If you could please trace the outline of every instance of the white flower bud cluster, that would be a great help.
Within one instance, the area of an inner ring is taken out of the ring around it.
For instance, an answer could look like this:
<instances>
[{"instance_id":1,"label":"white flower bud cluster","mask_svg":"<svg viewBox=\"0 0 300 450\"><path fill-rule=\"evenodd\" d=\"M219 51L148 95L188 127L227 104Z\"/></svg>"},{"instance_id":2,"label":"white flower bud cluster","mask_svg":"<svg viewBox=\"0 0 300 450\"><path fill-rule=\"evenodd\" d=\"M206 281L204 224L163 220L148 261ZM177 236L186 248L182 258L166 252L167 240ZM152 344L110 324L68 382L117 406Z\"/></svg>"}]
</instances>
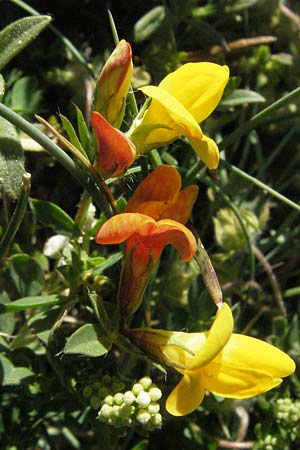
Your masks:
<instances>
[{"instance_id":1,"label":"white flower bud cluster","mask_svg":"<svg viewBox=\"0 0 300 450\"><path fill-rule=\"evenodd\" d=\"M94 409L98 410L100 407L104 398L110 394L115 394L121 390L125 389L125 385L118 377L105 374L100 380L98 376L96 377L94 376L90 377L86 385L83 390L83 396L89 400L90 406Z\"/></svg>"},{"instance_id":2,"label":"white flower bud cluster","mask_svg":"<svg viewBox=\"0 0 300 450\"><path fill-rule=\"evenodd\" d=\"M109 394L104 399L100 410L98 416L101 421L117 427L129 427L140 426L145 429L150 431L162 427L162 417L160 413L160 406L158 402L162 395L161 390L153 383L151 378L147 376L140 379L137 383L133 384L132 389L123 393L119 392L113 395Z\"/></svg>"},{"instance_id":3,"label":"white flower bud cluster","mask_svg":"<svg viewBox=\"0 0 300 450\"><path fill-rule=\"evenodd\" d=\"M267 435L264 440L263 443L263 447L261 447L265 450L276 450L277 448L277 438L271 435Z\"/></svg>"},{"instance_id":4,"label":"white flower bud cluster","mask_svg":"<svg viewBox=\"0 0 300 450\"><path fill-rule=\"evenodd\" d=\"M298 400L293 402L290 398L279 398L276 402L275 411L276 419L277 423L285 428L289 433L291 440L295 440L296 438L300 436L300 401Z\"/></svg>"}]
</instances>

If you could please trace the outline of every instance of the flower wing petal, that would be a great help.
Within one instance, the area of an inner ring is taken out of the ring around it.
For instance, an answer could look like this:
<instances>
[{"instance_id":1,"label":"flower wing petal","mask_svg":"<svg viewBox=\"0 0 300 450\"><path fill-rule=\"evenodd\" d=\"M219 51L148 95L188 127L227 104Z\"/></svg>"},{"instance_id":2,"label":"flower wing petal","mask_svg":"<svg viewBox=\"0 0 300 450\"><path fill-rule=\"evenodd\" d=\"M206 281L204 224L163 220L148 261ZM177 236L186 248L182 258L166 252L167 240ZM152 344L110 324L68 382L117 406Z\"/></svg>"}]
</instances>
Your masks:
<instances>
[{"instance_id":1,"label":"flower wing petal","mask_svg":"<svg viewBox=\"0 0 300 450\"><path fill-rule=\"evenodd\" d=\"M195 372L185 372L181 380L173 390L168 397L166 403L166 408L169 413L175 416L182 416L188 414L192 412L199 406L203 399L205 391L205 389L202 377L200 371Z\"/></svg>"},{"instance_id":2,"label":"flower wing petal","mask_svg":"<svg viewBox=\"0 0 300 450\"><path fill-rule=\"evenodd\" d=\"M146 236L150 234L157 226L156 221L152 218L148 216L142 214L134 213L123 213L112 217L106 221L98 231L95 239L98 244L113 244L120 243L125 241L131 236L136 233L140 234L142 236Z\"/></svg>"},{"instance_id":3,"label":"flower wing petal","mask_svg":"<svg viewBox=\"0 0 300 450\"><path fill-rule=\"evenodd\" d=\"M219 164L219 150L217 145L214 140L204 135L203 135L201 140L195 139L190 139L190 142L193 148L200 158L209 169L216 169Z\"/></svg>"},{"instance_id":4,"label":"flower wing petal","mask_svg":"<svg viewBox=\"0 0 300 450\"><path fill-rule=\"evenodd\" d=\"M171 205L166 207L162 212L159 219L170 218L183 224L186 224L191 214L192 209L197 197L199 189L197 185L191 185L178 193L174 199Z\"/></svg>"},{"instance_id":5,"label":"flower wing petal","mask_svg":"<svg viewBox=\"0 0 300 450\"><path fill-rule=\"evenodd\" d=\"M189 63L184 65L163 79L159 86L173 95L193 116L197 122L201 122L207 118L217 106L221 98L229 77L229 70L227 66L221 66L217 64L208 62L202 62L198 63Z\"/></svg>"},{"instance_id":6,"label":"flower wing petal","mask_svg":"<svg viewBox=\"0 0 300 450\"><path fill-rule=\"evenodd\" d=\"M185 262L190 260L194 255L197 248L197 244L194 236L192 232L186 227L182 224L173 220L169 219L164 219L157 222L158 227L152 232L151 239L151 247L154 254L160 254L163 247L169 244L173 245L180 255L181 259Z\"/></svg>"},{"instance_id":7,"label":"flower wing petal","mask_svg":"<svg viewBox=\"0 0 300 450\"><path fill-rule=\"evenodd\" d=\"M154 86L146 86L140 89L145 94L153 99L151 104L143 119L143 126L154 123L161 124L171 129L159 128L150 130L148 136L146 136L144 145L148 148L151 143L152 148L161 146L173 141L175 139L181 135L185 135L189 139L196 139L201 140L202 136L202 133L198 123L186 108L170 93L160 87Z\"/></svg>"},{"instance_id":8,"label":"flower wing petal","mask_svg":"<svg viewBox=\"0 0 300 450\"><path fill-rule=\"evenodd\" d=\"M289 356L277 348L261 340L247 336L237 334L233 334L224 349L210 364L203 368L203 376L205 379L205 386L210 392L227 397L240 398L245 398L257 395L271 389L281 383L283 377L287 376L294 372L295 368L295 363Z\"/></svg>"}]
</instances>

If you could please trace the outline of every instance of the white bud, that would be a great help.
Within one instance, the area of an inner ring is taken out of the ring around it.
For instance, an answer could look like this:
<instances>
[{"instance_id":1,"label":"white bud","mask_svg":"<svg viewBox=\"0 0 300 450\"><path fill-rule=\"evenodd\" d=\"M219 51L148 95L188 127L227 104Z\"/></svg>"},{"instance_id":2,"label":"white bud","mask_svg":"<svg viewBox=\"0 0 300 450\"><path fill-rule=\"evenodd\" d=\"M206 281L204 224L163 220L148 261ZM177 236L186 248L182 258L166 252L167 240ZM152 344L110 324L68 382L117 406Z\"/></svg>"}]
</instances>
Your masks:
<instances>
[{"instance_id":1,"label":"white bud","mask_svg":"<svg viewBox=\"0 0 300 450\"><path fill-rule=\"evenodd\" d=\"M118 405L122 405L121 404L123 401L123 394L119 392L120 393L116 393L113 398L115 403Z\"/></svg>"},{"instance_id":2,"label":"white bud","mask_svg":"<svg viewBox=\"0 0 300 450\"><path fill-rule=\"evenodd\" d=\"M140 384L141 384L145 391L146 390L152 385L152 379L148 376L146 376L142 378L137 382Z\"/></svg>"},{"instance_id":3,"label":"white bud","mask_svg":"<svg viewBox=\"0 0 300 450\"><path fill-rule=\"evenodd\" d=\"M99 416L105 419L107 419L112 416L113 409L110 405L106 404L103 404L99 412Z\"/></svg>"},{"instance_id":4,"label":"white bud","mask_svg":"<svg viewBox=\"0 0 300 450\"><path fill-rule=\"evenodd\" d=\"M151 417L151 415L144 409L140 409L142 410L139 410L136 416L136 421L142 425L146 425L149 421Z\"/></svg>"},{"instance_id":5,"label":"white bud","mask_svg":"<svg viewBox=\"0 0 300 450\"><path fill-rule=\"evenodd\" d=\"M160 409L160 405L156 402L151 402L148 407L147 409L150 414L154 414L158 413Z\"/></svg>"},{"instance_id":6,"label":"white bud","mask_svg":"<svg viewBox=\"0 0 300 450\"><path fill-rule=\"evenodd\" d=\"M132 389L133 394L137 396L140 392L144 391L143 386L139 383L135 383L132 388L131 391Z\"/></svg>"},{"instance_id":7,"label":"white bud","mask_svg":"<svg viewBox=\"0 0 300 450\"><path fill-rule=\"evenodd\" d=\"M112 395L107 395L104 400L105 403L112 406L114 402L114 399Z\"/></svg>"},{"instance_id":8,"label":"white bud","mask_svg":"<svg viewBox=\"0 0 300 450\"><path fill-rule=\"evenodd\" d=\"M162 394L161 390L157 387L153 387L149 390L148 394L149 393L151 400L155 402L159 400L162 396Z\"/></svg>"},{"instance_id":9,"label":"white bud","mask_svg":"<svg viewBox=\"0 0 300 450\"><path fill-rule=\"evenodd\" d=\"M151 402L151 398L149 394L147 392L143 391L139 393L136 399L136 403L141 407L143 408L147 408Z\"/></svg>"},{"instance_id":10,"label":"white bud","mask_svg":"<svg viewBox=\"0 0 300 450\"><path fill-rule=\"evenodd\" d=\"M123 402L128 405L132 405L136 399L135 395L131 392L133 391L126 391L123 395Z\"/></svg>"}]
</instances>

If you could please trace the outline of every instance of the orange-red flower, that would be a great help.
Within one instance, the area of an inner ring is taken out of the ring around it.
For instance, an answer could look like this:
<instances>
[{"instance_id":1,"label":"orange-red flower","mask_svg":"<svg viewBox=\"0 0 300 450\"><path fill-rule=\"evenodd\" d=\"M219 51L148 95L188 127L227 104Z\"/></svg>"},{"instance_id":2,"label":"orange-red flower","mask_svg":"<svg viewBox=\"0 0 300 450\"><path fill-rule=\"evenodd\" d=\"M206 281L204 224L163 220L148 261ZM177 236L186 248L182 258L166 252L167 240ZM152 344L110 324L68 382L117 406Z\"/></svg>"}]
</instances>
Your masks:
<instances>
[{"instance_id":1,"label":"orange-red flower","mask_svg":"<svg viewBox=\"0 0 300 450\"><path fill-rule=\"evenodd\" d=\"M136 213L122 213L111 218L101 227L96 236L96 242L100 244L114 244L126 242L125 251L125 256L119 291L119 306L122 317L125 318L131 315L136 311L140 304L151 274L159 258L164 247L169 244L173 245L180 255L182 261L189 261L193 256L197 247L196 241L191 231L182 224L173 220L165 219L157 221L147 215Z\"/></svg>"},{"instance_id":2,"label":"orange-red flower","mask_svg":"<svg viewBox=\"0 0 300 450\"><path fill-rule=\"evenodd\" d=\"M91 118L92 125L98 144L98 149L96 152L96 167L98 171L104 178L121 176L134 161L136 152L134 144L119 130L113 127L102 115L95 111L93 111Z\"/></svg>"},{"instance_id":3,"label":"orange-red flower","mask_svg":"<svg viewBox=\"0 0 300 450\"><path fill-rule=\"evenodd\" d=\"M157 220L166 219L172 219L184 224L188 221L195 201L198 194L198 186L192 185L180 191L181 185L181 178L179 172L174 168L168 165L160 165L143 180L139 185L128 202L126 207L125 212L136 212L145 214Z\"/></svg>"}]
</instances>

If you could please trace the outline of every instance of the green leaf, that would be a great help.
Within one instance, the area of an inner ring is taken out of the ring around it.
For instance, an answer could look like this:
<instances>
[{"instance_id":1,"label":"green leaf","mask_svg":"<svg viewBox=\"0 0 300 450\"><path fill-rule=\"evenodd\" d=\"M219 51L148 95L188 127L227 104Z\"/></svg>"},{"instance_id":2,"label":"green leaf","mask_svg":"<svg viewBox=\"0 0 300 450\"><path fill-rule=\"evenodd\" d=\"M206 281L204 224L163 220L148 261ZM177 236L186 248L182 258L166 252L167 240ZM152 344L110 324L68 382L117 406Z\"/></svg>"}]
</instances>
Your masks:
<instances>
[{"instance_id":1,"label":"green leaf","mask_svg":"<svg viewBox=\"0 0 300 450\"><path fill-rule=\"evenodd\" d=\"M102 273L102 272L116 264L121 259L123 255L122 252L118 252L116 253L111 255L107 258L106 258L104 262L103 262L93 271L94 275L97 275Z\"/></svg>"},{"instance_id":2,"label":"green leaf","mask_svg":"<svg viewBox=\"0 0 300 450\"><path fill-rule=\"evenodd\" d=\"M80 354L91 357L98 357L104 355L110 350L111 344L107 342L104 343L105 339L103 337L99 338L97 332L95 325L88 323L78 329L68 338L65 346L63 350L64 354Z\"/></svg>"},{"instance_id":3,"label":"green leaf","mask_svg":"<svg viewBox=\"0 0 300 450\"><path fill-rule=\"evenodd\" d=\"M15 326L15 318L13 314L9 313L0 316L0 330L4 333L11 335L13 333ZM2 308L6 306L6 304L10 303L10 299L6 291L0 290L0 312Z\"/></svg>"},{"instance_id":4,"label":"green leaf","mask_svg":"<svg viewBox=\"0 0 300 450\"><path fill-rule=\"evenodd\" d=\"M0 33L0 70L36 37L52 20L50 16L36 16L34 17L26 17L14 22L5 28Z\"/></svg>"},{"instance_id":5,"label":"green leaf","mask_svg":"<svg viewBox=\"0 0 300 450\"><path fill-rule=\"evenodd\" d=\"M265 98L259 94L257 92L246 89L237 89L223 99L220 103L221 106L236 106L247 103L261 103L265 102Z\"/></svg>"},{"instance_id":6,"label":"green leaf","mask_svg":"<svg viewBox=\"0 0 300 450\"><path fill-rule=\"evenodd\" d=\"M41 101L42 97L42 90L38 89L39 84L36 78L27 76L19 79L15 82L9 94L8 100L6 103L16 112L23 115L33 115L37 110Z\"/></svg>"},{"instance_id":7,"label":"green leaf","mask_svg":"<svg viewBox=\"0 0 300 450\"><path fill-rule=\"evenodd\" d=\"M60 118L62 122L64 127L67 132L70 142L76 147L78 151L86 157L87 157L87 155L79 140L79 139L73 126L67 117L61 114L60 113Z\"/></svg>"},{"instance_id":8,"label":"green leaf","mask_svg":"<svg viewBox=\"0 0 300 450\"><path fill-rule=\"evenodd\" d=\"M0 73L0 100L1 102L5 91L5 82L3 77Z\"/></svg>"},{"instance_id":9,"label":"green leaf","mask_svg":"<svg viewBox=\"0 0 300 450\"><path fill-rule=\"evenodd\" d=\"M148 439L144 439L138 443L131 448L131 450L147 450L149 444L149 440Z\"/></svg>"},{"instance_id":10,"label":"green leaf","mask_svg":"<svg viewBox=\"0 0 300 450\"><path fill-rule=\"evenodd\" d=\"M77 121L78 131L81 144L91 163L92 162L93 164L94 158L94 151L93 151L91 138L82 112L76 105L75 108L76 106Z\"/></svg>"},{"instance_id":11,"label":"green leaf","mask_svg":"<svg viewBox=\"0 0 300 450\"><path fill-rule=\"evenodd\" d=\"M23 175L25 171L24 166L24 154L15 127L9 122L0 116L0 187L7 195L13 199L18 198L21 190Z\"/></svg>"},{"instance_id":12,"label":"green leaf","mask_svg":"<svg viewBox=\"0 0 300 450\"><path fill-rule=\"evenodd\" d=\"M75 222L65 211L55 204L51 202L35 199L31 199L31 204L39 222L46 226L50 227L54 229L56 233L61 234L68 236L72 236L74 232Z\"/></svg>"},{"instance_id":13,"label":"green leaf","mask_svg":"<svg viewBox=\"0 0 300 450\"><path fill-rule=\"evenodd\" d=\"M49 306L56 305L60 300L60 296L52 294L54 295L38 296L33 296L21 298L10 303L0 304L0 314L10 312L14 312L45 306Z\"/></svg>"},{"instance_id":14,"label":"green leaf","mask_svg":"<svg viewBox=\"0 0 300 450\"><path fill-rule=\"evenodd\" d=\"M165 20L166 14L164 6L156 6L139 19L136 23L134 27L134 38L136 42L141 42L151 37L164 22Z\"/></svg>"},{"instance_id":15,"label":"green leaf","mask_svg":"<svg viewBox=\"0 0 300 450\"><path fill-rule=\"evenodd\" d=\"M40 294L45 285L44 274L40 266L35 259L26 254L17 254L9 257L9 273L16 290L17 290L19 297L28 297L35 296Z\"/></svg>"},{"instance_id":16,"label":"green leaf","mask_svg":"<svg viewBox=\"0 0 300 450\"><path fill-rule=\"evenodd\" d=\"M32 371L25 367L16 367L11 363L9 359L2 355L0 355L0 384L3 386L15 385L19 385L23 380L34 375Z\"/></svg>"}]
</instances>

